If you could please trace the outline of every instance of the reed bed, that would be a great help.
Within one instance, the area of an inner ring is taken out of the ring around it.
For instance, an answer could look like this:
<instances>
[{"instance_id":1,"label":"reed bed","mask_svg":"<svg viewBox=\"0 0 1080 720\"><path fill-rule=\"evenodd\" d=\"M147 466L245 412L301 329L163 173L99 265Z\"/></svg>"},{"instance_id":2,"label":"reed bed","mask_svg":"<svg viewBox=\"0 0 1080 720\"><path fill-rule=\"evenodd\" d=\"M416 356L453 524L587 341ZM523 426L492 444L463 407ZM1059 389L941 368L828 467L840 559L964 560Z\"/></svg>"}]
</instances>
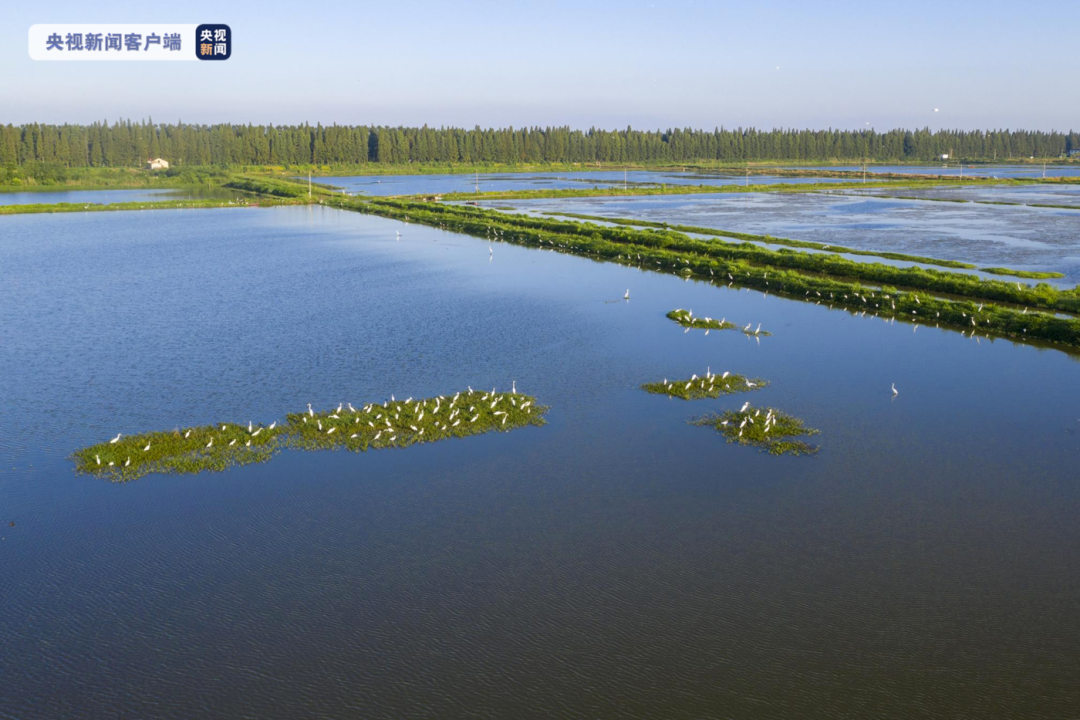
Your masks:
<instances>
[{"instance_id":1,"label":"reed bed","mask_svg":"<svg viewBox=\"0 0 1080 720\"><path fill-rule=\"evenodd\" d=\"M740 326L723 318L719 320L708 317L694 317L691 310L678 309L668 312L665 316L685 327L693 329L704 329L707 333L711 330L738 330L751 337L770 336L770 332L761 329L760 324L755 328L751 328L751 324Z\"/></svg>"},{"instance_id":2,"label":"reed bed","mask_svg":"<svg viewBox=\"0 0 1080 720\"><path fill-rule=\"evenodd\" d=\"M818 430L806 427L802 420L772 408L754 408L747 403L738 411L729 411L719 414L710 414L691 421L695 425L712 427L725 436L728 442L756 446L773 455L809 455L817 453L819 448L796 438L820 434Z\"/></svg>"},{"instance_id":3,"label":"reed bed","mask_svg":"<svg viewBox=\"0 0 1080 720\"><path fill-rule=\"evenodd\" d=\"M758 378L751 379L739 374L728 372L717 375L708 370L705 375L699 378L695 373L690 379L669 381L665 378L662 382L648 383L641 386L648 393L665 395L686 400L714 398L724 395L760 390L769 384L768 381Z\"/></svg>"},{"instance_id":4,"label":"reed bed","mask_svg":"<svg viewBox=\"0 0 1080 720\"><path fill-rule=\"evenodd\" d=\"M538 405L534 397L517 393L479 392L470 390L450 396L366 404L358 409L342 406L327 412L315 412L310 406L306 412L289 414L284 425L243 425L228 423L122 436L75 451L72 456L77 471L119 482L131 481L151 473L186 474L224 470L230 467L265 462L283 447L311 450L342 448L355 451L398 447L490 432L504 432L529 425L544 426L547 407Z\"/></svg>"}]
</instances>

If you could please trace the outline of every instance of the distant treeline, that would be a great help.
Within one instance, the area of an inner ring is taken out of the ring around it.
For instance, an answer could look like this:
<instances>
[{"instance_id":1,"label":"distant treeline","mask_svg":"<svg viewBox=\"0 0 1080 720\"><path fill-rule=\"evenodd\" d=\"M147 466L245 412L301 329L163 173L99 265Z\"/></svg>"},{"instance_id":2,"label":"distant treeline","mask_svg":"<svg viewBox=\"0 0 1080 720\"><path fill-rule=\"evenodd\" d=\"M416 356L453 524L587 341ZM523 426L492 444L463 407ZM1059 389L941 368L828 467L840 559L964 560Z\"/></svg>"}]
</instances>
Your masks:
<instances>
[{"instance_id":1,"label":"distant treeline","mask_svg":"<svg viewBox=\"0 0 1080 720\"><path fill-rule=\"evenodd\" d=\"M0 166L47 164L69 167L136 167L152 157L163 157L175 165L393 164L416 163L675 163L785 160L790 161L870 160L875 161L931 161L945 154L968 160L999 160L1032 156L1044 158L1058 157L1080 147L1080 134L1017 130L962 131L898 130L887 131L718 129L711 131L687 129L655 130L573 130L567 127L483 129L300 125L296 126L163 124L125 121L84 125L0 125Z\"/></svg>"}]
</instances>

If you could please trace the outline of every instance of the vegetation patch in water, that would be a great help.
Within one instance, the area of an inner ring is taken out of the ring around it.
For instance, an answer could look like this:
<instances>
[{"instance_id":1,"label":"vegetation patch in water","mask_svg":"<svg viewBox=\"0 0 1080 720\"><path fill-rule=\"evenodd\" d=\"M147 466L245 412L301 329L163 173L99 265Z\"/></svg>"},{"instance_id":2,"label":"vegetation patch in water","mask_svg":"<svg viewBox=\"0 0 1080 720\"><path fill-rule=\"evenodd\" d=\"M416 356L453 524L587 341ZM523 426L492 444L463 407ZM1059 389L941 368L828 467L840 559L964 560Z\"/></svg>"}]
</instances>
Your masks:
<instances>
[{"instance_id":1,"label":"vegetation patch in water","mask_svg":"<svg viewBox=\"0 0 1080 720\"><path fill-rule=\"evenodd\" d=\"M713 398L723 395L759 390L768 385L768 382L759 378L750 379L742 375L726 372L720 375L713 374L708 369L705 376L699 378L695 373L690 379L669 381L665 378L663 382L648 383L641 386L648 393L661 394L686 400Z\"/></svg>"},{"instance_id":2,"label":"vegetation patch in water","mask_svg":"<svg viewBox=\"0 0 1080 720\"><path fill-rule=\"evenodd\" d=\"M403 447L418 443L546 424L543 415L549 408L537 405L534 397L517 393L478 392L470 390L452 396L369 404L358 409L341 406L330 412L308 412L289 414L285 425L240 425L228 423L121 437L78 450L72 455L77 471L120 482L134 480L150 473L194 473L224 470L233 466L264 462L283 446L311 450L343 448L360 452L373 448Z\"/></svg>"},{"instance_id":3,"label":"vegetation patch in water","mask_svg":"<svg viewBox=\"0 0 1080 720\"><path fill-rule=\"evenodd\" d=\"M1024 271L998 267L989 267L987 268L981 268L982 271L990 274L1011 276L1028 279L1053 279L1065 277L1064 273L1056 272L1034 271Z\"/></svg>"},{"instance_id":4,"label":"vegetation patch in water","mask_svg":"<svg viewBox=\"0 0 1080 720\"><path fill-rule=\"evenodd\" d=\"M759 447L774 455L808 455L816 453L819 448L796 438L819 434L818 430L806 427L802 420L772 408L753 408L746 402L739 411L729 411L719 414L712 414L690 421L695 425L712 427L725 436L728 442Z\"/></svg>"},{"instance_id":5,"label":"vegetation patch in water","mask_svg":"<svg viewBox=\"0 0 1080 720\"><path fill-rule=\"evenodd\" d=\"M742 327L723 318L719 320L708 317L694 317L691 310L677 309L668 313L666 317L688 328L709 330L739 330L749 336L771 336L770 332L762 330L760 324L755 328L751 328L752 322Z\"/></svg>"},{"instance_id":6,"label":"vegetation patch in water","mask_svg":"<svg viewBox=\"0 0 1080 720\"><path fill-rule=\"evenodd\" d=\"M150 473L197 473L207 471L220 471L232 466L264 462L270 458L276 450L283 429L275 424L268 427L226 423L127 436L93 445L74 452L73 457L78 471L117 481L133 480Z\"/></svg>"},{"instance_id":7,"label":"vegetation patch in water","mask_svg":"<svg viewBox=\"0 0 1080 720\"><path fill-rule=\"evenodd\" d=\"M336 411L320 413L312 411L287 415L288 445L305 449L329 449L342 448L355 451L365 451L370 448L404 447L418 443L479 434L492 431L507 431L529 425L545 425L543 417L548 408L537 405L534 397L516 393L480 392L471 390L453 395L422 399L391 400L380 404L369 404L357 409L339 406Z\"/></svg>"}]
</instances>

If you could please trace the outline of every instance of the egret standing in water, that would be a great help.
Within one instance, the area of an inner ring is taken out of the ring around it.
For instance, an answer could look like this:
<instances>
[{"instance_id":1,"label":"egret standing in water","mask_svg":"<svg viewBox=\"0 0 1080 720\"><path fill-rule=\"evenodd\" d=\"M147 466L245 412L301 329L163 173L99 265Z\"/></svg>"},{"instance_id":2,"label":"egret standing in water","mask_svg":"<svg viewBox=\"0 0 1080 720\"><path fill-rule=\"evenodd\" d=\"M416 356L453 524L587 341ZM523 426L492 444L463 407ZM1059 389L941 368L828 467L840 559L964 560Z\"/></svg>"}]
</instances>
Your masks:
<instances>
[{"instance_id":1,"label":"egret standing in water","mask_svg":"<svg viewBox=\"0 0 1080 720\"><path fill-rule=\"evenodd\" d=\"M630 293L629 289L627 289L624 295L624 299L627 300L631 299L630 298Z\"/></svg>"},{"instance_id":2,"label":"egret standing in water","mask_svg":"<svg viewBox=\"0 0 1080 720\"><path fill-rule=\"evenodd\" d=\"M897 396L898 395L898 391L896 387L895 388L895 383L891 383L891 389L893 397Z\"/></svg>"}]
</instances>

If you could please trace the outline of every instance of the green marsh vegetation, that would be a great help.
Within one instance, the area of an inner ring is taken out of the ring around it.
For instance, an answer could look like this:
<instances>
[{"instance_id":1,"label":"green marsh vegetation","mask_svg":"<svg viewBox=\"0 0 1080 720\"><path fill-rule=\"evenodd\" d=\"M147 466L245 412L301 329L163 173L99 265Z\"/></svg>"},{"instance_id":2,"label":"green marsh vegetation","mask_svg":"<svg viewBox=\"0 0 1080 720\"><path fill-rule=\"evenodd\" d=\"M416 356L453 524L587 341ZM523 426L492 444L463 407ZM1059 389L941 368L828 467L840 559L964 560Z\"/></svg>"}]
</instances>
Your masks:
<instances>
[{"instance_id":1,"label":"green marsh vegetation","mask_svg":"<svg viewBox=\"0 0 1080 720\"><path fill-rule=\"evenodd\" d=\"M647 393L660 394L687 400L714 398L724 395L760 390L770 383L759 378L750 378L726 371L720 375L713 374L708 370L700 379L695 373L690 379L669 381L665 378L662 382L648 383L641 386Z\"/></svg>"},{"instance_id":2,"label":"green marsh vegetation","mask_svg":"<svg viewBox=\"0 0 1080 720\"><path fill-rule=\"evenodd\" d=\"M474 391L470 390L452 395L416 400L411 398L366 405L358 409L340 407L332 412L316 413L309 408L308 412L289 414L287 418L288 442L290 446L306 449L343 449L365 451L370 448L391 448L491 432L503 432L529 425L542 426L547 407L537 405L534 397L517 393L515 389L508 393Z\"/></svg>"},{"instance_id":3,"label":"green marsh vegetation","mask_svg":"<svg viewBox=\"0 0 1080 720\"><path fill-rule=\"evenodd\" d=\"M351 405L326 412L315 412L309 404L307 412L289 414L284 425L240 425L228 423L127 436L81 449L72 454L77 471L120 482L136 479L150 473L194 473L223 470L233 466L264 462L284 447L308 450L343 449L355 451L400 447L491 432L504 432L530 425L542 426L548 407L537 405L534 397L518 393L515 386L510 393L467 391L448 396L367 404L358 409Z\"/></svg>"},{"instance_id":4,"label":"green marsh vegetation","mask_svg":"<svg viewBox=\"0 0 1080 720\"><path fill-rule=\"evenodd\" d=\"M275 453L283 429L277 425L248 427L229 423L138 434L104 442L77 451L72 455L77 471L120 482L133 480L151 473L189 474L210 471L220 471L233 466L265 462Z\"/></svg>"},{"instance_id":5,"label":"green marsh vegetation","mask_svg":"<svg viewBox=\"0 0 1080 720\"><path fill-rule=\"evenodd\" d=\"M631 219L613 218L572 213L559 212L550 214L593 222L600 222L637 227L655 228L691 234L730 238L753 242L862 256L867 256L958 269L980 270L992 274L1029 279L1048 279L1064 277L1063 273L1013 270L1008 268L980 268L976 265L952 260L946 260L916 255L883 251L862 250L836 245L763 235L758 235L710 228Z\"/></svg>"},{"instance_id":6,"label":"green marsh vegetation","mask_svg":"<svg viewBox=\"0 0 1080 720\"><path fill-rule=\"evenodd\" d=\"M690 421L695 425L712 427L726 437L727 442L758 447L773 455L809 455L817 453L819 448L802 440L794 439L819 434L818 430L806 427L802 420L772 408L753 408L746 402L739 411L727 411L720 414L712 414Z\"/></svg>"},{"instance_id":7,"label":"green marsh vegetation","mask_svg":"<svg viewBox=\"0 0 1080 720\"><path fill-rule=\"evenodd\" d=\"M773 250L752 244L699 240L671 230L643 230L507 214L476 207L393 199L333 198L325 200L331 206L426 224L495 241L509 242L693 278L760 289L766 292L890 318L900 318L917 323L944 326L984 335L1080 346L1080 319L1054 314L1080 311L1080 293L1077 289L1061 290L1044 283L1032 286L933 269L856 262L833 254L800 252L786 249Z\"/></svg>"},{"instance_id":8,"label":"green marsh vegetation","mask_svg":"<svg viewBox=\"0 0 1080 720\"><path fill-rule=\"evenodd\" d=\"M771 336L770 332L761 330L760 324L755 328L751 330L751 324L742 327L723 318L719 320L709 317L694 317L691 310L677 309L669 312L666 317L689 329L705 329L707 334L710 330L740 330L748 336Z\"/></svg>"},{"instance_id":9,"label":"green marsh vegetation","mask_svg":"<svg viewBox=\"0 0 1080 720\"><path fill-rule=\"evenodd\" d=\"M90 203L67 203L0 205L0 215L82 212L99 212L182 209L201 209L231 207L263 207L294 203L282 198L263 197L228 199L199 198L175 200L126 202L106 204Z\"/></svg>"}]
</instances>

